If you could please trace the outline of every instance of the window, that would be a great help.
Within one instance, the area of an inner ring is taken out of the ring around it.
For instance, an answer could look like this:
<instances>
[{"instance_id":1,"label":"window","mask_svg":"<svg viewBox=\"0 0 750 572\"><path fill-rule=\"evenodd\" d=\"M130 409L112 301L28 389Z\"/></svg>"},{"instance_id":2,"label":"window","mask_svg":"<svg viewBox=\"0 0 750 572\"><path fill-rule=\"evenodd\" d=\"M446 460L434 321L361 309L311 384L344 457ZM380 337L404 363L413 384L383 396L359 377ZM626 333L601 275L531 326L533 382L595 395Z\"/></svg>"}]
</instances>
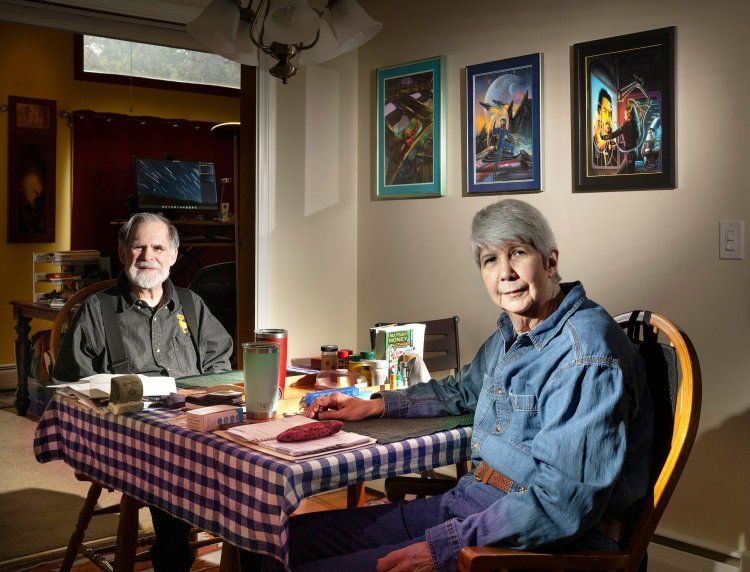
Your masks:
<instances>
[{"instance_id":1,"label":"window","mask_svg":"<svg viewBox=\"0 0 750 572\"><path fill-rule=\"evenodd\" d=\"M167 47L86 35L76 35L75 45L76 79L128 84L165 89L195 91L238 96L240 87L240 64L216 55L179 48Z\"/></svg>"}]
</instances>

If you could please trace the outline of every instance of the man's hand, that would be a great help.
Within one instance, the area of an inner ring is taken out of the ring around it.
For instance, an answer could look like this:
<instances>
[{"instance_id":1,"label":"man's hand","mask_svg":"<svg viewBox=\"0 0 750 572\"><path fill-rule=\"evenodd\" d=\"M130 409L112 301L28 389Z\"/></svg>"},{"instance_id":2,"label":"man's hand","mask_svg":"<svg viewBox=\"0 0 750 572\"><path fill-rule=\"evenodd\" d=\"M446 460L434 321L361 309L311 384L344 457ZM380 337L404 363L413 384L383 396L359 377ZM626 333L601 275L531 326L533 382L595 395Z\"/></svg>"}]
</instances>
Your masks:
<instances>
[{"instance_id":1,"label":"man's hand","mask_svg":"<svg viewBox=\"0 0 750 572\"><path fill-rule=\"evenodd\" d=\"M343 394L339 392L334 392L316 398L306 410L305 415L310 418L314 418L322 420L335 419L349 421L354 421L382 415L384 408L383 399L366 400Z\"/></svg>"},{"instance_id":2,"label":"man's hand","mask_svg":"<svg viewBox=\"0 0 750 572\"><path fill-rule=\"evenodd\" d=\"M434 568L427 541L422 541L394 551L377 561L377 572L429 572L434 570Z\"/></svg>"}]
</instances>

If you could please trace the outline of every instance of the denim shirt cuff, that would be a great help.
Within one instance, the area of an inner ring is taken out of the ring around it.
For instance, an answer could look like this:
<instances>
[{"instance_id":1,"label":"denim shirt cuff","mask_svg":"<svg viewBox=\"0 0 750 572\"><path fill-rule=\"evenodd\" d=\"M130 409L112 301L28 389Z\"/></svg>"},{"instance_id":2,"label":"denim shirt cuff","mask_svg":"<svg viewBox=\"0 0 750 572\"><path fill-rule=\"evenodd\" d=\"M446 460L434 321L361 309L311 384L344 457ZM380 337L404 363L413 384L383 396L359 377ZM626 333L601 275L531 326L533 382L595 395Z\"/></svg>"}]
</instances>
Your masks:
<instances>
[{"instance_id":1,"label":"denim shirt cuff","mask_svg":"<svg viewBox=\"0 0 750 572\"><path fill-rule=\"evenodd\" d=\"M408 411L408 400L404 399L400 391L380 391L382 392L373 393L370 398L373 399L382 398L384 403L384 409L382 417L407 417Z\"/></svg>"},{"instance_id":2,"label":"denim shirt cuff","mask_svg":"<svg viewBox=\"0 0 750 572\"><path fill-rule=\"evenodd\" d=\"M437 572L453 570L457 569L457 560L458 554L462 547L460 542L452 520L449 520L439 525L426 530L425 535L434 565Z\"/></svg>"}]
</instances>

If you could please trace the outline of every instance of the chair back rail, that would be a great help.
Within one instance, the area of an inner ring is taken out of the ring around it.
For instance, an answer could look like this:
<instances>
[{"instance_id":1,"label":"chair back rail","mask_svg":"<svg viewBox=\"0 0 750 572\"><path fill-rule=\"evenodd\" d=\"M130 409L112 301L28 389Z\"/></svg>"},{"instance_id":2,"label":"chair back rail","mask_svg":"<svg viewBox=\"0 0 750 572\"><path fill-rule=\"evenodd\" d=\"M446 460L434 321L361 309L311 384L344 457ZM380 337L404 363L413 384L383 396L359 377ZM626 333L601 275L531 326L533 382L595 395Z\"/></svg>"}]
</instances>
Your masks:
<instances>
[{"instance_id":1,"label":"chair back rail","mask_svg":"<svg viewBox=\"0 0 750 572\"><path fill-rule=\"evenodd\" d=\"M430 372L452 370L456 373L460 368L460 353L458 333L458 324L460 319L457 315L452 317L432 320L424 320L408 322L379 322L374 325L377 327L391 325L402 325L410 323L418 323L425 324L425 332L423 358L425 365ZM375 346L375 332L371 329L371 346Z\"/></svg>"},{"instance_id":2,"label":"chair back rail","mask_svg":"<svg viewBox=\"0 0 750 572\"><path fill-rule=\"evenodd\" d=\"M56 316L51 329L50 340L50 353L53 364L56 359L59 349L63 331L78 305L91 295L103 290L111 287L117 284L117 279L107 279L89 285L75 292L66 302L62 307Z\"/></svg>"}]
</instances>

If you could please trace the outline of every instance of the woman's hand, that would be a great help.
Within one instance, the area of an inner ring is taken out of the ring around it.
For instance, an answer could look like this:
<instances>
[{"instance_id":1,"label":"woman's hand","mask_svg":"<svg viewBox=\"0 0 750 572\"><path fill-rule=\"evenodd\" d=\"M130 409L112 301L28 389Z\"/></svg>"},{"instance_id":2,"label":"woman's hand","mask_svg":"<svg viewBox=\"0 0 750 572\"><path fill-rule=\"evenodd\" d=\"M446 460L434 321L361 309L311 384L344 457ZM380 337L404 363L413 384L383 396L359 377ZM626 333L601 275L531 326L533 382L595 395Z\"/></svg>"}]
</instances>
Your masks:
<instances>
[{"instance_id":1,"label":"woman's hand","mask_svg":"<svg viewBox=\"0 0 750 572\"><path fill-rule=\"evenodd\" d=\"M309 418L314 418L322 420L335 419L349 421L354 421L382 415L384 408L383 399L366 400L337 392L333 392L316 398L305 411L305 415Z\"/></svg>"},{"instance_id":2,"label":"woman's hand","mask_svg":"<svg viewBox=\"0 0 750 572\"><path fill-rule=\"evenodd\" d=\"M422 541L391 552L377 561L377 572L429 572L434 570L433 563L427 541Z\"/></svg>"}]
</instances>

